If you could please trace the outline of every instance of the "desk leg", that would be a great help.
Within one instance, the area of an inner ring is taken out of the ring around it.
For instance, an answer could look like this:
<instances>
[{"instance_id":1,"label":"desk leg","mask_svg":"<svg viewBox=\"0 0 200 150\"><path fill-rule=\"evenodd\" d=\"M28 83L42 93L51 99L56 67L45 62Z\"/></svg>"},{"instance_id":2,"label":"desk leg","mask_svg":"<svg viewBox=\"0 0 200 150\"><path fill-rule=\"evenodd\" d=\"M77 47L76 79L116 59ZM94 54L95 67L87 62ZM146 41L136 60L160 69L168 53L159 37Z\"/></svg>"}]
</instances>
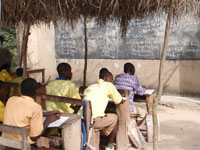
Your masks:
<instances>
[{"instance_id":1,"label":"desk leg","mask_svg":"<svg viewBox=\"0 0 200 150\"><path fill-rule=\"evenodd\" d=\"M64 148L64 150L80 150L81 148L81 119L77 120L78 121L71 123L73 124L68 125L62 129L62 144Z\"/></svg>"},{"instance_id":2,"label":"desk leg","mask_svg":"<svg viewBox=\"0 0 200 150\"><path fill-rule=\"evenodd\" d=\"M154 100L155 94L150 94L152 95L147 95L146 98L146 105L147 111L149 115L152 115L153 106L153 102Z\"/></svg>"},{"instance_id":3,"label":"desk leg","mask_svg":"<svg viewBox=\"0 0 200 150\"><path fill-rule=\"evenodd\" d=\"M118 129L116 137L116 144L117 150L124 150L128 149L129 146L130 148L130 144L128 134L128 129L127 131L129 121L130 119L129 102L129 100L127 100L123 103L125 104L119 104L117 107L117 113L119 118L118 121Z\"/></svg>"}]
</instances>

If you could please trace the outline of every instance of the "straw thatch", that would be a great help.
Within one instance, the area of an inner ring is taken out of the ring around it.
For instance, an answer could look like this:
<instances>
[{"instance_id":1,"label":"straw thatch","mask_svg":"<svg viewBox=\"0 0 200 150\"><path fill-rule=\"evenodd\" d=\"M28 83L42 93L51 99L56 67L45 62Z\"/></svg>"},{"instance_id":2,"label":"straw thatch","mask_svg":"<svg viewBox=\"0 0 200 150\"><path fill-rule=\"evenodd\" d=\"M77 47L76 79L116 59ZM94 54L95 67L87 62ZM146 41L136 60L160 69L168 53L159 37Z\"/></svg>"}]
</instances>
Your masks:
<instances>
[{"instance_id":1,"label":"straw thatch","mask_svg":"<svg viewBox=\"0 0 200 150\"><path fill-rule=\"evenodd\" d=\"M38 24L42 22L49 23L52 21L56 21L61 19L65 19L69 23L74 24L81 16L85 16L89 18L96 18L97 24L104 24L108 20L114 20L118 21L121 25L123 31L125 31L128 24L131 19L143 17L145 15L150 14L152 15L156 13L158 15L164 12L167 12L169 5L169 0L2 0L2 14L1 18L3 26L13 25L22 22L25 24ZM185 14L190 12L196 17L200 17L200 0L174 0L173 8L173 16L174 20L175 20Z\"/></svg>"}]
</instances>

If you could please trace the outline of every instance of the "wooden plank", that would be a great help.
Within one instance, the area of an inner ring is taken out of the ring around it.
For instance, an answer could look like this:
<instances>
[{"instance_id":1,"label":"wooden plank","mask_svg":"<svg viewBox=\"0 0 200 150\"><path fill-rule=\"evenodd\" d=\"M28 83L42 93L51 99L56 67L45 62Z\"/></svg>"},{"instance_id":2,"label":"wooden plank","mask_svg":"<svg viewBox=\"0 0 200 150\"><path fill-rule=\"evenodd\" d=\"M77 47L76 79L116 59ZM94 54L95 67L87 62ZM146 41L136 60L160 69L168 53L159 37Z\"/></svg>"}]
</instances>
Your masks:
<instances>
[{"instance_id":1,"label":"wooden plank","mask_svg":"<svg viewBox=\"0 0 200 150\"><path fill-rule=\"evenodd\" d=\"M41 95L43 101L44 99L44 101L47 100L57 102L62 102L74 104L81 106L82 104L82 100L78 99L71 98L58 96L50 95Z\"/></svg>"},{"instance_id":2,"label":"wooden plank","mask_svg":"<svg viewBox=\"0 0 200 150\"><path fill-rule=\"evenodd\" d=\"M81 120L79 117L79 119L72 123L68 124L68 126L65 126L62 130L62 142L64 149L65 150L72 150L72 149L76 150L80 150L81 148Z\"/></svg>"},{"instance_id":3,"label":"wooden plank","mask_svg":"<svg viewBox=\"0 0 200 150\"><path fill-rule=\"evenodd\" d=\"M28 78L30 74L38 73L42 73L42 83L45 83L45 69L36 69L32 70L27 70L27 76Z\"/></svg>"},{"instance_id":4,"label":"wooden plank","mask_svg":"<svg viewBox=\"0 0 200 150\"><path fill-rule=\"evenodd\" d=\"M4 137L0 137L0 145L8 146L9 147L13 147L18 149L22 149L22 143L19 141L12 139Z\"/></svg>"},{"instance_id":5,"label":"wooden plank","mask_svg":"<svg viewBox=\"0 0 200 150\"><path fill-rule=\"evenodd\" d=\"M0 124L0 131L14 134L21 135L21 133L24 133L26 137L27 136L29 135L29 129L28 128L24 128L13 126L11 126Z\"/></svg>"},{"instance_id":6,"label":"wooden plank","mask_svg":"<svg viewBox=\"0 0 200 150\"><path fill-rule=\"evenodd\" d=\"M30 144L28 142L27 138L28 134L27 136L28 133L27 130L21 130L22 142L22 150L30 150Z\"/></svg>"}]
</instances>

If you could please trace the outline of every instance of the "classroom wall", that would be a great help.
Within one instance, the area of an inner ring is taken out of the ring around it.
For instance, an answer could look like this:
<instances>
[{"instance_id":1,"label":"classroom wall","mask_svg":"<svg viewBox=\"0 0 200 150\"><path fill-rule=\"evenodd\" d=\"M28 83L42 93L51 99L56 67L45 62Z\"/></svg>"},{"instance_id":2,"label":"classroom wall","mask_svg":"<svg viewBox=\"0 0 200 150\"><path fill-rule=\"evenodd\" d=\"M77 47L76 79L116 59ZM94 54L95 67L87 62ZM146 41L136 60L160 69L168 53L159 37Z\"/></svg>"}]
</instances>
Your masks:
<instances>
[{"instance_id":1,"label":"classroom wall","mask_svg":"<svg viewBox=\"0 0 200 150\"><path fill-rule=\"evenodd\" d=\"M31 34L29 38L28 49L28 67L33 69L40 68L46 68L46 81L52 80L57 78L56 65L61 62L68 62L72 67L73 76L72 81L78 86L82 85L84 63L83 59L55 59L55 32L52 24L48 26L44 25L36 26L31 27ZM182 95L200 95L200 71L199 67L200 63L200 60L167 60L165 65L165 73L164 92L169 94ZM156 88L158 83L159 65L159 60L152 60L136 59L138 60L130 59L119 59L121 60L113 59L89 59L88 62L87 81L87 85L97 82L99 69L105 66L112 72L114 76L118 74L123 72L123 67L124 63L129 62L134 63L136 70L136 74L138 77L141 84L145 85L150 88Z\"/></svg>"}]
</instances>

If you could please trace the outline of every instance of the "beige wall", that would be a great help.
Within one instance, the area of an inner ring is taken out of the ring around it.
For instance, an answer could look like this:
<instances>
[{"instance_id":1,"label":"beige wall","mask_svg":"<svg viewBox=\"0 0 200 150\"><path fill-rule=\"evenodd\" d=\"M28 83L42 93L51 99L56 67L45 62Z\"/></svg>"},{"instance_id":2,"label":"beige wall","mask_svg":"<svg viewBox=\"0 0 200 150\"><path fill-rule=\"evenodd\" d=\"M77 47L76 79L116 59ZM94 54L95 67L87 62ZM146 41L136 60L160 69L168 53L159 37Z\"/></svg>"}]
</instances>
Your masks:
<instances>
[{"instance_id":1,"label":"beige wall","mask_svg":"<svg viewBox=\"0 0 200 150\"><path fill-rule=\"evenodd\" d=\"M28 67L33 69L38 68L46 68L46 80L52 80L57 77L56 66L59 62L68 62L72 67L73 76L72 81L78 86L82 85L84 62L85 61L81 59L59 60L55 60L55 49L54 28L51 24L50 26L40 25L40 27L35 26L31 28L31 34L29 39L28 52ZM184 61L179 60L175 61L166 61L164 92L173 94L196 95L200 95L200 70L199 68L200 64L200 60L188 61ZM106 67L112 72L114 76L118 74L123 72L123 67L124 63L129 62L134 63L136 70L136 74L138 77L140 82L150 88L156 88L158 83L157 83L159 71L159 60L120 60L112 59L114 60L107 59L103 60L99 59L89 59L88 62L87 81L87 85L88 85L97 81L100 68Z\"/></svg>"}]
</instances>

